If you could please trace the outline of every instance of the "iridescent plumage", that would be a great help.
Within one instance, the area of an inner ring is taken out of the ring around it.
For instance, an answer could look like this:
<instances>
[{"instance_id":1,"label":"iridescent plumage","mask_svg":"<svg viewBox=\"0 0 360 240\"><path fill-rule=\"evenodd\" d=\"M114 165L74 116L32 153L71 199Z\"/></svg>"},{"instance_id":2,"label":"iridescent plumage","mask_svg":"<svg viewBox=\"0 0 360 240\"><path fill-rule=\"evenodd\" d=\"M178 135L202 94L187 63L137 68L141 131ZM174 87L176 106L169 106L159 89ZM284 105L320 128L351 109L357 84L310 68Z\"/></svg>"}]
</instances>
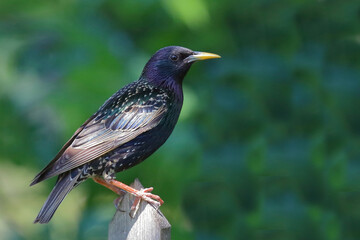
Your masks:
<instances>
[{"instance_id":1,"label":"iridescent plumage","mask_svg":"<svg viewBox=\"0 0 360 240\"><path fill-rule=\"evenodd\" d=\"M119 90L102 105L99 110L86 121L74 134L55 157L34 179L31 184L32 185L54 176L59 176L55 186L34 222L47 223L52 217L57 208L67 194L76 186L90 177L96 178L101 177L106 181L114 180L116 173L134 166L147 158L165 142L173 130L178 119L183 102L182 81L192 63L189 59L202 54L182 47L166 47L155 53L146 65L138 81L132 83Z\"/></svg>"}]
</instances>

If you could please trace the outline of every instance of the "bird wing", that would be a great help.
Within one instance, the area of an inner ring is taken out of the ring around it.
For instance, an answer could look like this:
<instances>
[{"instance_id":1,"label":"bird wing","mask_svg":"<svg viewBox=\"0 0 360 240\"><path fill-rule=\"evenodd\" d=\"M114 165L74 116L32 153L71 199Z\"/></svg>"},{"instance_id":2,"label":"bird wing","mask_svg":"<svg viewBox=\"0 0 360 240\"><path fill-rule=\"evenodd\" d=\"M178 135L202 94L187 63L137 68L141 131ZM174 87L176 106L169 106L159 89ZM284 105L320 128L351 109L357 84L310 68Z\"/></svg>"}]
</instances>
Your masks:
<instances>
[{"instance_id":1,"label":"bird wing","mask_svg":"<svg viewBox=\"0 0 360 240\"><path fill-rule=\"evenodd\" d=\"M133 139L142 133L147 131L152 128L158 123L165 110L165 107L156 108L150 105L133 105L115 117L115 115L101 122L93 121L86 125L72 143L54 165L55 170L51 175L57 175L82 165L105 154L110 151Z\"/></svg>"},{"instance_id":2,"label":"bird wing","mask_svg":"<svg viewBox=\"0 0 360 240\"><path fill-rule=\"evenodd\" d=\"M103 107L78 129L71 139L66 143L55 158L33 181L31 185L51 177L65 172L82 165L101 156L114 149L135 138L141 134L155 127L163 118L167 110L163 95L161 100L154 97L148 97L146 100L138 98L137 94L133 94L132 99L138 99L135 101L127 100L128 104L120 108L112 109L113 105L105 103ZM103 114L104 111L113 112L109 114Z\"/></svg>"}]
</instances>

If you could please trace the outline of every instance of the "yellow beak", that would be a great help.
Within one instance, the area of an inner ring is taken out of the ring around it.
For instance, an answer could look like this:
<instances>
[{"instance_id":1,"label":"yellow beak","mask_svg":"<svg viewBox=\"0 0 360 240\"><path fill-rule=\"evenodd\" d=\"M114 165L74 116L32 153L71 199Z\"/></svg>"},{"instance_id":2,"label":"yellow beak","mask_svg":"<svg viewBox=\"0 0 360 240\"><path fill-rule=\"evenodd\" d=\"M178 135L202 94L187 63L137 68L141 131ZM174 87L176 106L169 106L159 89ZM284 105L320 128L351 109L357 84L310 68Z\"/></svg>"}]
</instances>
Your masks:
<instances>
[{"instance_id":1,"label":"yellow beak","mask_svg":"<svg viewBox=\"0 0 360 240\"><path fill-rule=\"evenodd\" d=\"M193 53L195 54L191 55L184 60L188 63L201 60L204 60L216 58L220 58L222 57L216 54L205 52L195 52Z\"/></svg>"}]
</instances>

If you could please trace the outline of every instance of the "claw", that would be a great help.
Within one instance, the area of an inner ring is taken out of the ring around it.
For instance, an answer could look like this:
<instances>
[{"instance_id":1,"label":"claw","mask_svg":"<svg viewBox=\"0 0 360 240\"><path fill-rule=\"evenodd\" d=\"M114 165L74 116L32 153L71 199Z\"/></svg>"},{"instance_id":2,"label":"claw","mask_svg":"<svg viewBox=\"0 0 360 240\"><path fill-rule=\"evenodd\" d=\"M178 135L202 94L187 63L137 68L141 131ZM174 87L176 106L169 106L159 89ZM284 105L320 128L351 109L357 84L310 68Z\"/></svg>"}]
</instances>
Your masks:
<instances>
[{"instance_id":1,"label":"claw","mask_svg":"<svg viewBox=\"0 0 360 240\"><path fill-rule=\"evenodd\" d=\"M125 192L124 191L120 191L118 196L113 202L116 208L117 209L121 210L119 207L121 202L122 202L123 199L125 195Z\"/></svg>"},{"instance_id":2,"label":"claw","mask_svg":"<svg viewBox=\"0 0 360 240\"><path fill-rule=\"evenodd\" d=\"M157 208L161 206L164 202L159 196L151 193L151 191L154 189L151 187L149 188L143 189L139 191L137 191L134 195L141 198L142 199L153 205L155 205Z\"/></svg>"},{"instance_id":3,"label":"claw","mask_svg":"<svg viewBox=\"0 0 360 240\"><path fill-rule=\"evenodd\" d=\"M140 202L141 198L139 197L135 197L135 199L132 205L130 210L129 215L132 218L134 218L139 208L140 204Z\"/></svg>"},{"instance_id":4,"label":"claw","mask_svg":"<svg viewBox=\"0 0 360 240\"><path fill-rule=\"evenodd\" d=\"M159 196L151 193L151 192L153 189L153 187L149 187L151 188L147 188L139 190L133 194L135 197L135 199L132 206L131 207L130 214L129 212L130 217L134 218L139 208L141 199L145 200L147 202L151 205L157 210L164 202Z\"/></svg>"}]
</instances>

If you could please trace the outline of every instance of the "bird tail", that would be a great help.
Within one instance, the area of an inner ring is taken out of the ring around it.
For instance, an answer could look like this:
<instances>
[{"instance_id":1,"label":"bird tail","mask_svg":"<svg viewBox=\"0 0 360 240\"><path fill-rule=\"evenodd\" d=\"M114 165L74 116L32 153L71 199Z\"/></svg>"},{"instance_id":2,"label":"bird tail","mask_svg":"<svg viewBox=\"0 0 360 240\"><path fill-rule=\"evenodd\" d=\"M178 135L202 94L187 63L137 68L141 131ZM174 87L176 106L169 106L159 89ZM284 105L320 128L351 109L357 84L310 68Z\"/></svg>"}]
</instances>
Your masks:
<instances>
[{"instance_id":1,"label":"bird tail","mask_svg":"<svg viewBox=\"0 0 360 240\"><path fill-rule=\"evenodd\" d=\"M79 184L77 181L80 175L80 171L76 176L72 176L71 172L67 173L59 176L55 186L54 187L46 201L42 207L38 215L34 221L34 223L48 223L51 219L57 209L65 197L75 186Z\"/></svg>"}]
</instances>

